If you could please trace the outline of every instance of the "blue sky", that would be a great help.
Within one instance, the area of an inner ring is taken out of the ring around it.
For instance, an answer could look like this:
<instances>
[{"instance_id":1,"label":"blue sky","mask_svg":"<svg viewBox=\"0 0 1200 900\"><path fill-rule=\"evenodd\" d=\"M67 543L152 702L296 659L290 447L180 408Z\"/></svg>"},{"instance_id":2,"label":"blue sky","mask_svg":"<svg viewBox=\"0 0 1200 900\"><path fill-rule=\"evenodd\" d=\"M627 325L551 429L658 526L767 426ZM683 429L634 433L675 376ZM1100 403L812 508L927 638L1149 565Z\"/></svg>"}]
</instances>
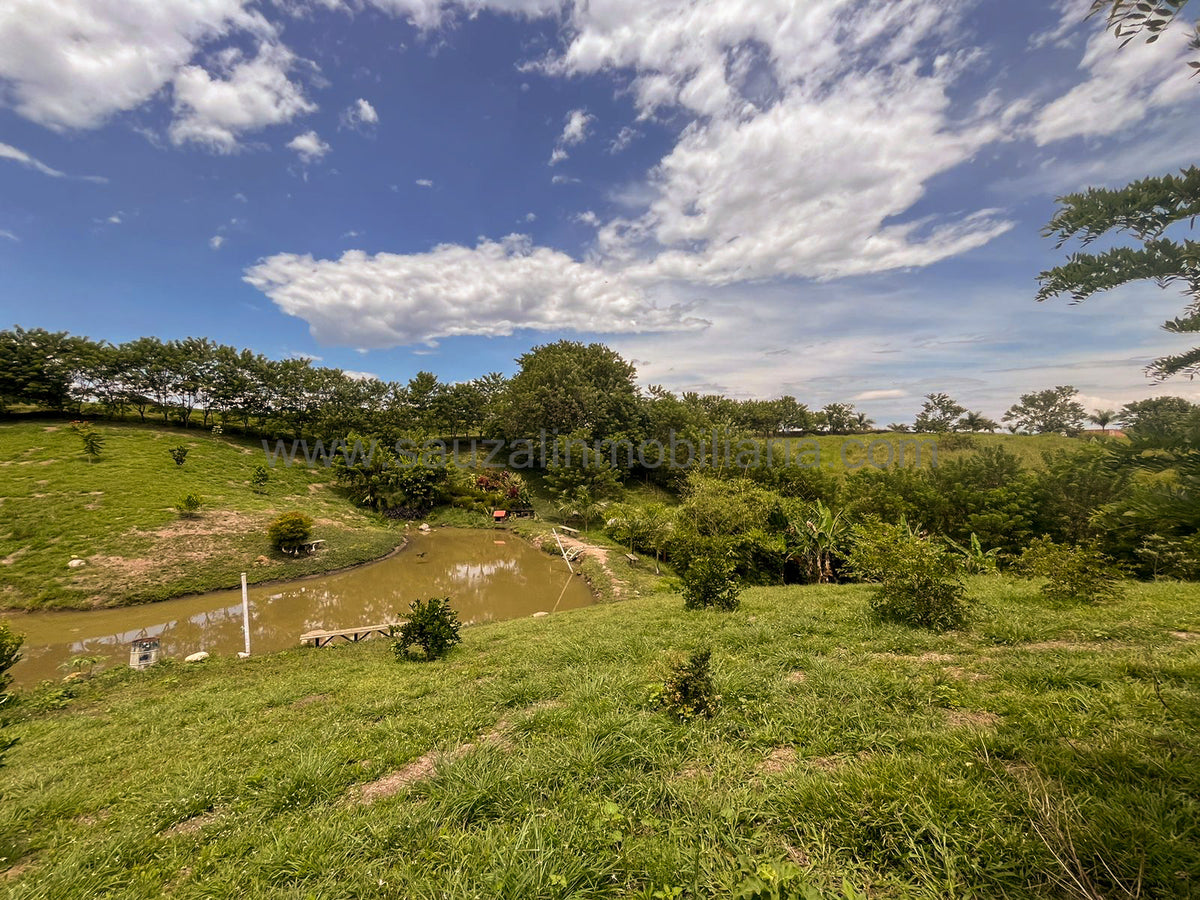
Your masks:
<instances>
[{"instance_id":1,"label":"blue sky","mask_svg":"<svg viewBox=\"0 0 1200 900\"><path fill-rule=\"evenodd\" d=\"M643 382L762 398L790 392L811 405L850 399L882 422L911 420L924 393L941 390L996 416L1023 391L1071 382L1090 406L1113 406L1159 392L1199 396L1187 381L1155 388L1141 374L1148 360L1182 346L1157 326L1183 306L1178 294L1135 285L1077 307L1033 303L1036 273L1063 257L1039 233L1060 193L1188 166L1200 132L1200 85L1188 78L1183 30L1150 47L1118 44L1084 16L1088 1L944 4L941 0L681 2L514 0L63 0L50 9L37 0L9 0L0 11L0 321L112 339L204 335L276 357L299 353L351 371L404 380L423 367L450 381L514 368L513 358L534 344L565 337L605 341L636 362Z\"/></svg>"}]
</instances>

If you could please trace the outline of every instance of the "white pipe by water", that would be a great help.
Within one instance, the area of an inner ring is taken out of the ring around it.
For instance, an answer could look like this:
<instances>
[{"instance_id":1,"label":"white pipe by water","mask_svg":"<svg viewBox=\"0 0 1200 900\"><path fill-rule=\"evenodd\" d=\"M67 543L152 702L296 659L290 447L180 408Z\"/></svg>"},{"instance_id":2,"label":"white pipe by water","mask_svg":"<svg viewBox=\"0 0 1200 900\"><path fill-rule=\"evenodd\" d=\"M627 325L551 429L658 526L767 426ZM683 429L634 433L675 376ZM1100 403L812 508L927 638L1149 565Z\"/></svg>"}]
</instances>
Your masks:
<instances>
[{"instance_id":1,"label":"white pipe by water","mask_svg":"<svg viewBox=\"0 0 1200 900\"><path fill-rule=\"evenodd\" d=\"M552 528L552 533L555 537L557 543L561 553L568 566L569 570L574 574L574 570L558 535L556 529Z\"/></svg>"},{"instance_id":2,"label":"white pipe by water","mask_svg":"<svg viewBox=\"0 0 1200 900\"><path fill-rule=\"evenodd\" d=\"M250 636L247 578L246 573L241 573L242 603L244 640L245 646L245 656L248 657L251 651Z\"/></svg>"}]
</instances>

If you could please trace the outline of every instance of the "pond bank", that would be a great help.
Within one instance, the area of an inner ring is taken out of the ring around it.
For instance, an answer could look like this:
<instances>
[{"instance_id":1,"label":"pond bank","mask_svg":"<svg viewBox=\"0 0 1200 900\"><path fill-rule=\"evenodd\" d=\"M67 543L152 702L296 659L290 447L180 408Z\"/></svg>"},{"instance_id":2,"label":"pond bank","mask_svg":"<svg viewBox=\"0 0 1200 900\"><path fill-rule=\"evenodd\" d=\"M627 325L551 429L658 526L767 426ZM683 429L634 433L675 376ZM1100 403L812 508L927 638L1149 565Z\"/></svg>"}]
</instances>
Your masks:
<instances>
[{"instance_id":1,"label":"pond bank","mask_svg":"<svg viewBox=\"0 0 1200 900\"><path fill-rule=\"evenodd\" d=\"M428 533L410 533L405 544L381 560L327 574L253 585L249 590L252 652L256 654L297 646L301 633L314 630L335 630L390 622L401 618L413 599L448 595L464 624L487 622L588 605L595 601L583 579L572 576L564 562L539 552L515 535L480 530L437 528ZM15 681L26 685L61 676L60 666L74 659L103 656L107 666L126 665L130 640L141 637L159 638L162 656L180 658L196 651L233 655L243 647L241 591L236 589L187 596L152 604L81 611L49 611L12 616L13 629L26 635L22 661L12 670Z\"/></svg>"}]
</instances>

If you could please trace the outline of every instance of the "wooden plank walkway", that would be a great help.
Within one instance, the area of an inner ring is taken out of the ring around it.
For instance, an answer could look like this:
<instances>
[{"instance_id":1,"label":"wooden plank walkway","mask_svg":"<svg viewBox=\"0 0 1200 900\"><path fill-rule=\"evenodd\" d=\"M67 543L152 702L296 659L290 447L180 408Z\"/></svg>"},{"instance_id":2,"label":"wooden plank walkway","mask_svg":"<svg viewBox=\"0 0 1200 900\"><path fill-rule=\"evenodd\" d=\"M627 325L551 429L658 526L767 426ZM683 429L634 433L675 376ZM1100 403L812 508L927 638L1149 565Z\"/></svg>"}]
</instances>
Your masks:
<instances>
[{"instance_id":1,"label":"wooden plank walkway","mask_svg":"<svg viewBox=\"0 0 1200 900\"><path fill-rule=\"evenodd\" d=\"M336 630L319 630L307 632L301 635L300 644L318 647L327 646L339 638L353 643L369 638L376 634L390 637L390 631L392 627L405 624L401 622L362 626L355 628Z\"/></svg>"}]
</instances>

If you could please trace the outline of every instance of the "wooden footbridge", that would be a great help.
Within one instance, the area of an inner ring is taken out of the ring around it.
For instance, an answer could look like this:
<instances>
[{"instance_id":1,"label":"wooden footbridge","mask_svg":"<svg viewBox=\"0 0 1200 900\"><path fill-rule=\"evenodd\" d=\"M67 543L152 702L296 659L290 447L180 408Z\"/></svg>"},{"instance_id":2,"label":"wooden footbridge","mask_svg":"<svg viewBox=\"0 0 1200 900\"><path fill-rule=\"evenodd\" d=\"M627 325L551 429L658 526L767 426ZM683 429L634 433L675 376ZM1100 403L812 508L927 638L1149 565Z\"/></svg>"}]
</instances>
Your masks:
<instances>
[{"instance_id":1,"label":"wooden footbridge","mask_svg":"<svg viewBox=\"0 0 1200 900\"><path fill-rule=\"evenodd\" d=\"M392 628L404 624L403 620L397 622L363 626L354 628L335 630L316 630L307 632L301 635L300 640L301 644L317 647L327 646L339 639L352 643L356 643L376 635L390 636Z\"/></svg>"}]
</instances>

